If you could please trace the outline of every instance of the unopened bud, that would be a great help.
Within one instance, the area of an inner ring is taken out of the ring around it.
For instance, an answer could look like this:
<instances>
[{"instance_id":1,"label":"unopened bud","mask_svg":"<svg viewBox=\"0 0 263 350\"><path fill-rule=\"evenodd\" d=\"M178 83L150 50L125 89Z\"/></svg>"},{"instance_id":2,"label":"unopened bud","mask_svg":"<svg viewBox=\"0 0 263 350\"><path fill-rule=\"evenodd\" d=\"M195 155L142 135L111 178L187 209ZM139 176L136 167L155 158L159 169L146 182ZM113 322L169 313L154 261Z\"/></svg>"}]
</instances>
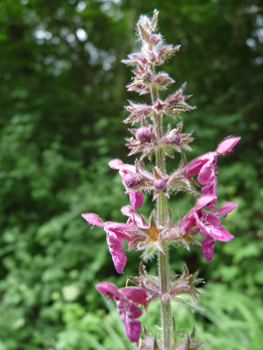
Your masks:
<instances>
[{"instance_id":1,"label":"unopened bud","mask_svg":"<svg viewBox=\"0 0 263 350\"><path fill-rule=\"evenodd\" d=\"M178 99L181 103L184 99L182 95L179 95L178 98Z\"/></svg>"},{"instance_id":2,"label":"unopened bud","mask_svg":"<svg viewBox=\"0 0 263 350\"><path fill-rule=\"evenodd\" d=\"M134 54L133 57L135 59L138 61L143 62L141 63L146 64L148 61L146 57L144 55L140 54Z\"/></svg>"},{"instance_id":3,"label":"unopened bud","mask_svg":"<svg viewBox=\"0 0 263 350\"><path fill-rule=\"evenodd\" d=\"M151 62L154 62L156 60L156 56L154 52L150 52L149 51L148 56Z\"/></svg>"},{"instance_id":4,"label":"unopened bud","mask_svg":"<svg viewBox=\"0 0 263 350\"><path fill-rule=\"evenodd\" d=\"M139 179L137 175L133 174L129 174L127 175L126 175L123 181L125 186L128 188L131 188L135 186L139 183Z\"/></svg>"},{"instance_id":5,"label":"unopened bud","mask_svg":"<svg viewBox=\"0 0 263 350\"><path fill-rule=\"evenodd\" d=\"M155 76L154 81L156 83L162 86L167 85L169 85L175 82L167 73L163 72L162 72L160 73L159 73Z\"/></svg>"},{"instance_id":6,"label":"unopened bud","mask_svg":"<svg viewBox=\"0 0 263 350\"><path fill-rule=\"evenodd\" d=\"M163 179L161 178L154 181L154 186L155 190L160 191L164 191L166 188L166 181Z\"/></svg>"},{"instance_id":7,"label":"unopened bud","mask_svg":"<svg viewBox=\"0 0 263 350\"><path fill-rule=\"evenodd\" d=\"M174 137L174 143L178 145L180 144L181 140L181 136L179 134L175 134Z\"/></svg>"},{"instance_id":8,"label":"unopened bud","mask_svg":"<svg viewBox=\"0 0 263 350\"><path fill-rule=\"evenodd\" d=\"M162 41L162 36L159 34L154 34L150 36L149 39L150 43L154 44L155 45L156 45Z\"/></svg>"},{"instance_id":9,"label":"unopened bud","mask_svg":"<svg viewBox=\"0 0 263 350\"><path fill-rule=\"evenodd\" d=\"M150 139L151 134L150 130L146 127L143 127L139 128L136 132L136 137L138 141L146 141Z\"/></svg>"}]
</instances>

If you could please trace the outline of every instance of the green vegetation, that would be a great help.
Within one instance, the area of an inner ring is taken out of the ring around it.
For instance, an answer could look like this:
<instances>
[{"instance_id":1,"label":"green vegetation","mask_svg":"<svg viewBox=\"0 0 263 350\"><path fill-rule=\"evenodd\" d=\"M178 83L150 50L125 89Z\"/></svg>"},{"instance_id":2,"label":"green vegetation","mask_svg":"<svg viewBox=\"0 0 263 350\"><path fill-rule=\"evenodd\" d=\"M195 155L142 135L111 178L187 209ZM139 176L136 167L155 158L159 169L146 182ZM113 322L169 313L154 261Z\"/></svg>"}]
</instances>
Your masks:
<instances>
[{"instance_id":1,"label":"green vegetation","mask_svg":"<svg viewBox=\"0 0 263 350\"><path fill-rule=\"evenodd\" d=\"M122 121L127 114L123 109L127 98L137 101L136 94L128 94L124 87L130 80L130 70L118 62L133 50L136 40L133 30L141 12L147 14L156 7L160 12L160 28L169 43L182 45L180 53L170 60L166 70L177 80L176 87L187 81L186 93L194 96L188 101L199 108L185 116L185 132L194 129L194 151L188 159L215 149L217 145L227 135L243 136L234 153L218 159L219 177L218 196L221 202L238 201L239 205L236 211L224 219L224 226L237 237L227 244L216 243L215 255L211 263L206 263L198 248L189 253L176 251L178 262L173 267L178 273L184 260L192 273L198 269L207 282L200 290L204 296L199 302L206 310L197 316L195 324L198 339L207 340L203 350L261 350L263 319L262 287L263 283L263 223L262 219L263 185L262 135L263 47L263 13L259 0L201 0L131 1L21 0L0 1L0 94L0 227L0 350L112 350L112 343L116 350L131 349L112 303L107 306L93 286L99 281L108 280L123 286L128 275L136 274L138 252L129 252L127 268L118 280L105 240L105 232L99 227L90 231L88 224L79 215L84 212L96 212L103 220L126 221L119 209L128 202L118 175L107 166L108 161L113 158L120 158L127 163L124 137L129 135ZM182 304L175 315L178 326L191 327L193 315ZM178 196L171 206L176 217L180 208L186 213L194 204L188 196Z\"/></svg>"}]
</instances>

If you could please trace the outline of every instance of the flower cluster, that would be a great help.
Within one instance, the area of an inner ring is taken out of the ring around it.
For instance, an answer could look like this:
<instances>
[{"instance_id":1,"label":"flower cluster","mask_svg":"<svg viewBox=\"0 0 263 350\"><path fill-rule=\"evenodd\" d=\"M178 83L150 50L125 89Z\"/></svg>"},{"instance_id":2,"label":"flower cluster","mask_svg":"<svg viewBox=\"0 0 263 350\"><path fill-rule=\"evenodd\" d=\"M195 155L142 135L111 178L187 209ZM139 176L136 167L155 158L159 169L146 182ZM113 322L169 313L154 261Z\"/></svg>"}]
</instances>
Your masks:
<instances>
[{"instance_id":1,"label":"flower cluster","mask_svg":"<svg viewBox=\"0 0 263 350\"><path fill-rule=\"evenodd\" d=\"M115 285L105 282L96 286L98 290L115 301L129 341L136 343L137 349L146 350L183 350L198 349L202 343L194 340L194 331L176 344L172 344L172 320L170 304L171 300L178 301L181 294L189 294L195 303L199 293L196 286L204 280L197 277L197 273L190 274L185 264L182 273L176 280L170 275L169 260L169 247L182 244L190 251L190 244L199 245L206 261L211 261L214 251L215 241L227 242L235 237L221 226L219 216L225 216L237 207L237 203L231 202L224 204L217 211L217 156L231 153L241 137L230 137L222 141L213 152L209 152L187 163L184 151L191 151L189 144L193 141L192 132L184 134L181 113L194 110L186 101L190 96L184 94L186 83L164 100L160 99L158 91L163 90L175 82L166 72L154 70L179 50L179 46L168 45L164 43L162 35L156 32L158 13L155 9L152 19L142 15L137 26L142 51L130 54L123 62L134 67L132 71L134 75L131 83L127 85L128 91L134 91L142 95L150 95L152 104L139 104L128 100L129 105L125 107L129 114L123 122L131 124L131 138L126 138L129 155L141 154L134 164L125 164L119 159L113 159L108 163L111 168L119 171L125 191L129 195L131 206L127 205L121 208L122 214L128 218L125 223L102 221L96 214L90 213L81 214L91 227L98 226L103 227L106 233L106 238L115 268L118 273L123 273L127 260L123 245L126 239L129 250L133 249L142 251L141 259L145 262L156 255L158 256L159 276L151 276L147 274L145 266L141 263L138 277L129 277L128 280L137 286L118 289ZM157 298L161 299L162 337L161 341L145 332L144 340L140 339L141 325L138 319L142 313L138 305L147 307L149 303ZM171 212L166 203L166 199L180 191L200 196L195 205L184 217L173 219ZM144 199L143 192L151 193L156 205L148 220L136 212L143 204ZM172 173L168 174L165 165L165 157L173 157L177 152L181 159L177 167ZM169 124L164 132L163 115L176 119L179 115L180 121L173 130ZM144 163L147 157L151 161L155 158L155 164L150 172ZM193 179L195 176L201 186L201 192ZM197 233L202 237L201 242L195 238Z\"/></svg>"}]
</instances>

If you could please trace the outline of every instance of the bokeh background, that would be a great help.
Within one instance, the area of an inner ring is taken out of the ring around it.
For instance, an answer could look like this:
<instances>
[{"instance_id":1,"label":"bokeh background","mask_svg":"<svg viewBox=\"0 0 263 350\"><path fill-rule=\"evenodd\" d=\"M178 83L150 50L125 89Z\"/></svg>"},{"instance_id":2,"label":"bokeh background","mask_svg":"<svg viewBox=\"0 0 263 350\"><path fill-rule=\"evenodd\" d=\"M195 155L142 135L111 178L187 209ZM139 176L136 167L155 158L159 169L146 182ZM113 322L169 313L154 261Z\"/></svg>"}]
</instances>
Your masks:
<instances>
[{"instance_id":1,"label":"bokeh background","mask_svg":"<svg viewBox=\"0 0 263 350\"><path fill-rule=\"evenodd\" d=\"M155 7L160 11L159 29L169 43L182 45L180 52L163 67L177 81L169 92L178 88L184 81L188 82L186 93L194 96L188 101L199 108L185 115L185 132L194 129L193 153L187 154L188 160L214 149L228 135L243 136L233 154L218 158L219 175L219 204L236 200L239 204L237 211L222 219L225 227L237 237L227 244L217 242L213 262L207 263L197 247L190 252L177 250L171 251L172 269L179 274L183 262L187 263L192 273L199 269L207 284L201 288L200 304L204 311L194 314L184 306L176 306L175 317L177 326L191 329L193 323L197 331L197 339L206 341L204 350L262 350L263 338L263 303L262 299L263 275L263 228L262 215L263 191L262 128L263 84L263 3L258 0L97 0L0 0L0 180L0 257L0 350L118 350L131 349L113 303L108 306L93 286L106 279L124 287L127 276L137 274L139 252L128 253L128 264L123 276L115 272L102 229L96 227L91 231L87 223L79 215L84 212L96 212L103 220L126 221L120 212L121 206L129 203L118 174L107 166L111 158L121 158L125 163L134 161L127 158L124 138L130 135L122 121L127 115L123 108L128 98L136 101L147 102L147 96L139 99L136 94L127 93L124 87L131 79L131 71L119 62L129 53L138 49L134 28L140 14L151 14ZM181 210L184 215L194 204L196 199L179 195L170 201L175 220ZM154 304L149 311L158 324L158 305ZM152 204L149 198L141 211L149 214ZM149 271L155 273L155 260L146 264ZM179 158L172 160L171 168L177 166Z\"/></svg>"}]
</instances>

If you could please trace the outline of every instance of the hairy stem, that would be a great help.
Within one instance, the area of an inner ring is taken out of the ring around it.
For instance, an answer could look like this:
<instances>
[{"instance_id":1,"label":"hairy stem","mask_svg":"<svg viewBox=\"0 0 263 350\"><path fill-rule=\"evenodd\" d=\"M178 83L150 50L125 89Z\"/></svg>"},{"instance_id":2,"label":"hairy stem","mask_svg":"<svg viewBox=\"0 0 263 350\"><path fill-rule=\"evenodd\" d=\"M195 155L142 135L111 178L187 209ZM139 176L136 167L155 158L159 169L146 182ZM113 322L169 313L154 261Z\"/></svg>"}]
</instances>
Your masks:
<instances>
[{"instance_id":1,"label":"hairy stem","mask_svg":"<svg viewBox=\"0 0 263 350\"><path fill-rule=\"evenodd\" d=\"M161 300L162 322L162 335L163 345L165 350L171 350L171 328L172 324L171 317L171 304L169 299L163 298ZM165 255L159 251L159 278L161 290L163 296L169 292L169 260L168 251L167 247L163 246L164 251Z\"/></svg>"},{"instance_id":2,"label":"hairy stem","mask_svg":"<svg viewBox=\"0 0 263 350\"><path fill-rule=\"evenodd\" d=\"M159 268L158 273L160 290L162 295L161 302L162 331L162 338L163 346L165 350L171 350L171 328L172 324L171 319L171 304L169 298L164 298L169 292L169 284L170 276L169 253L168 248L165 243L163 246L164 255L162 252L159 252L158 259L158 264ZM163 192L160 192L159 196L157 200L157 219L159 227L164 227L166 218L166 198ZM156 152L156 165L161 171L164 175L166 173L165 164L165 158L164 149L159 147ZM160 138L163 132L163 115L156 115L157 133ZM152 103L156 102L158 98L158 91L154 85L151 92L152 98Z\"/></svg>"}]
</instances>

